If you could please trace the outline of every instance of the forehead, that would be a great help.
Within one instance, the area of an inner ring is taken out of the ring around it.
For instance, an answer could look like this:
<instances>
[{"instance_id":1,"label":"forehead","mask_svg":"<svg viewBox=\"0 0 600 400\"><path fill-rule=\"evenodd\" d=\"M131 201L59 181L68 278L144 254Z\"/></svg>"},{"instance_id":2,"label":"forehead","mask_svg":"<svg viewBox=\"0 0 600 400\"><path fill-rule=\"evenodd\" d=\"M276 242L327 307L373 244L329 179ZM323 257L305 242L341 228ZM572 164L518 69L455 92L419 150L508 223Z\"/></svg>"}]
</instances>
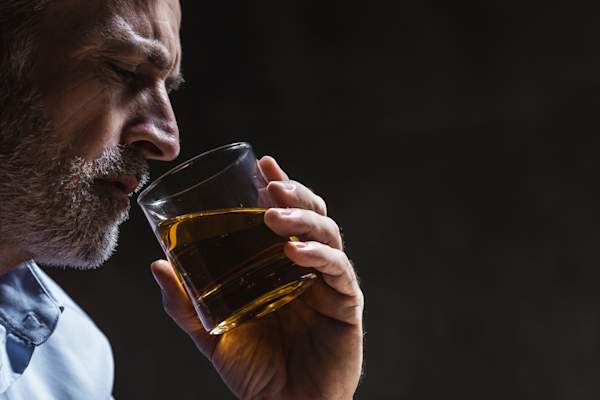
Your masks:
<instances>
[{"instance_id":1,"label":"forehead","mask_svg":"<svg viewBox=\"0 0 600 400\"><path fill-rule=\"evenodd\" d=\"M159 42L170 52L175 59L180 51L179 32L181 17L181 12L178 0L61 0L51 2L43 19L40 40L42 44L42 49L50 49L55 53L72 53L83 47L97 44L109 37L122 36L132 35Z\"/></svg>"},{"instance_id":2,"label":"forehead","mask_svg":"<svg viewBox=\"0 0 600 400\"><path fill-rule=\"evenodd\" d=\"M118 24L124 24L129 28L133 29L135 33L143 37L162 41L168 37L174 38L178 38L179 29L181 20L181 13L178 0L114 0L103 2L108 5L107 10L107 22L114 25L115 19ZM89 0L82 0L85 2Z\"/></svg>"}]
</instances>

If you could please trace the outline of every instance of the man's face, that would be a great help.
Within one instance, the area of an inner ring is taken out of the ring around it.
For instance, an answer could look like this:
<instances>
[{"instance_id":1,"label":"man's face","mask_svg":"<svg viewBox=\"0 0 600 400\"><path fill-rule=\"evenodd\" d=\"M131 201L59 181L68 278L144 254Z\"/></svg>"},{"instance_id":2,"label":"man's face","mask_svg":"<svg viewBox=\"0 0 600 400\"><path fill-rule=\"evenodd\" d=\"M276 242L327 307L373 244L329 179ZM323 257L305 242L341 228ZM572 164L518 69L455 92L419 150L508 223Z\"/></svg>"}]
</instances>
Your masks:
<instances>
[{"instance_id":1,"label":"man's face","mask_svg":"<svg viewBox=\"0 0 600 400\"><path fill-rule=\"evenodd\" d=\"M181 52L179 38L180 10L178 0L63 0L51 2L44 15L34 56L23 87L19 81L14 84L15 107L2 115L12 121L0 121L0 159L6 167L0 174L0 197L3 202L1 233L30 256L43 263L85 267L99 265L109 257L116 245L118 225L127 218L129 207L128 196L147 179L146 159L172 160L179 152L178 129L168 95L179 83Z\"/></svg>"}]
</instances>

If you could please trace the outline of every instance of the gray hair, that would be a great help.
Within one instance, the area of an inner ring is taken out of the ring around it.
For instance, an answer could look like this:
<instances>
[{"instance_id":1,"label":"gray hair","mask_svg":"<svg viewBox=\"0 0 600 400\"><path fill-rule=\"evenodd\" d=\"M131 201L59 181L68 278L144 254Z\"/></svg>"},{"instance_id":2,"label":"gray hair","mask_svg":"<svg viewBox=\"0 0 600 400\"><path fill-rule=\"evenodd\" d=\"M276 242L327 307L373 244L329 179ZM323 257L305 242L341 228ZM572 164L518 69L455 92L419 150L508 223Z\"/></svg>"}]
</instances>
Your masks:
<instances>
[{"instance_id":1,"label":"gray hair","mask_svg":"<svg viewBox=\"0 0 600 400\"><path fill-rule=\"evenodd\" d=\"M35 33L41 16L47 5L49 0L3 0L0 4L0 37L1 43L0 48L3 52L0 56L0 65L8 67L18 75L22 75L34 46Z\"/></svg>"},{"instance_id":2,"label":"gray hair","mask_svg":"<svg viewBox=\"0 0 600 400\"><path fill-rule=\"evenodd\" d=\"M0 146L5 147L10 144L6 142L10 136L14 138L18 131L18 115L28 111L31 106L30 100L34 93L26 74L31 68L31 62L37 40L37 32L42 14L50 0L0 0Z\"/></svg>"}]
</instances>

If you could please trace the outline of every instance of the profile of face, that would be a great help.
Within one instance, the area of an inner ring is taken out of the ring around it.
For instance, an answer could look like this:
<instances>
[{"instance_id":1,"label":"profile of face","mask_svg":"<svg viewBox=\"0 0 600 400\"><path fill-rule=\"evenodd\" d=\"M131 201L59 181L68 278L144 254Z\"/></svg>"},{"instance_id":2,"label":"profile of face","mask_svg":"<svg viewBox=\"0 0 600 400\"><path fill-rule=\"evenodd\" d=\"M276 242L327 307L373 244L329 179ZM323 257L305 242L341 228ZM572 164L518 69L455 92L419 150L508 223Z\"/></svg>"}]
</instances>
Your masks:
<instances>
[{"instance_id":1,"label":"profile of face","mask_svg":"<svg viewBox=\"0 0 600 400\"><path fill-rule=\"evenodd\" d=\"M20 68L5 61L0 67L0 77L6 77L4 90L8 98L0 112L0 195L2 201L0 235L6 243L42 263L85 268L98 266L112 254L117 243L118 225L128 218L129 196L140 188L148 178L147 159L172 160L179 154L178 128L168 95L181 82L179 29L181 14L179 0L133 0L125 2L116 0L49 1L33 36L31 52L24 52Z\"/></svg>"}]
</instances>

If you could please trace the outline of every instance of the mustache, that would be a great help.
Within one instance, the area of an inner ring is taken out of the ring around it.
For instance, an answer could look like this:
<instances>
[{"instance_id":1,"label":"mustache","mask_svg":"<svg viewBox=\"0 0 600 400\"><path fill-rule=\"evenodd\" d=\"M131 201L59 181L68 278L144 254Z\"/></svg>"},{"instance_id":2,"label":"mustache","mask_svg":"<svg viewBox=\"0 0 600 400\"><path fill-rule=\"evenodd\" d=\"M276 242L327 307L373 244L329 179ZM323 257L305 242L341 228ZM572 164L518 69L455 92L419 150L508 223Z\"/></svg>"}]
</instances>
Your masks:
<instances>
[{"instance_id":1,"label":"mustache","mask_svg":"<svg viewBox=\"0 0 600 400\"><path fill-rule=\"evenodd\" d=\"M138 185L134 192L138 192L150 179L148 163L140 151L134 148L127 146L119 145L119 146L107 149L96 159L91 161L79 159L72 164L71 172L72 176L79 176L79 183L90 187L96 179L109 179L127 175L137 177Z\"/></svg>"}]
</instances>

